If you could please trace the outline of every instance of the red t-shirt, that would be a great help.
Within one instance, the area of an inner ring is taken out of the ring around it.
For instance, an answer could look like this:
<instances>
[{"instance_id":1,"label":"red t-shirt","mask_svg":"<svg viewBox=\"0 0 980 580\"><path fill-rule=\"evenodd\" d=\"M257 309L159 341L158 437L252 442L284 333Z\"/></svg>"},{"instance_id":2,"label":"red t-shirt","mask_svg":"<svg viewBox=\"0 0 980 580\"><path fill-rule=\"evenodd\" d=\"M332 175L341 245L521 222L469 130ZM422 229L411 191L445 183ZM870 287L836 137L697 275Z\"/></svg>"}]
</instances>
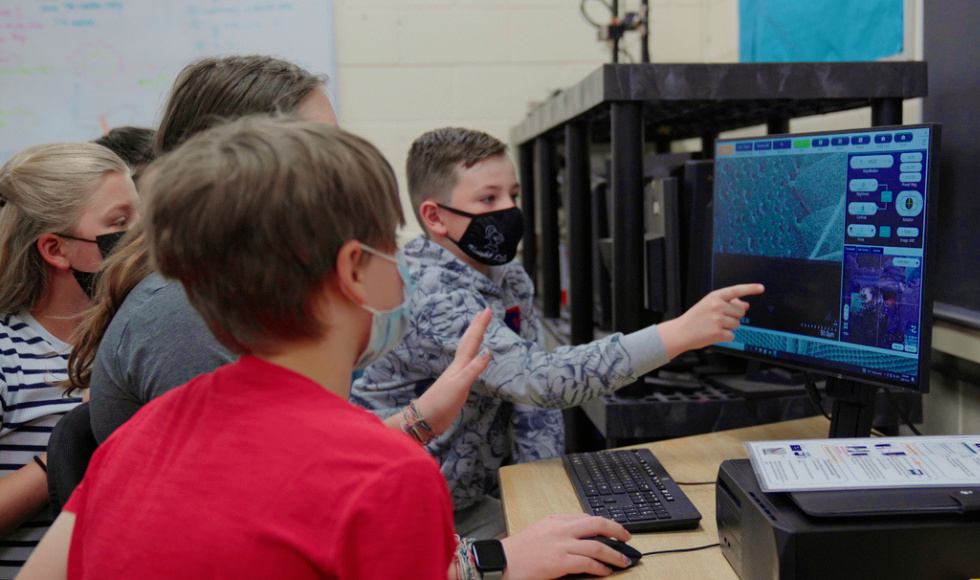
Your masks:
<instances>
[{"instance_id":1,"label":"red t-shirt","mask_svg":"<svg viewBox=\"0 0 980 580\"><path fill-rule=\"evenodd\" d=\"M98 448L84 479L64 509L76 514L68 561L68 578L167 578L230 578L445 579L454 550L453 510L446 483L435 461L406 435L383 425L375 416L352 405L299 374L250 356L200 377L148 404Z\"/></svg>"}]
</instances>

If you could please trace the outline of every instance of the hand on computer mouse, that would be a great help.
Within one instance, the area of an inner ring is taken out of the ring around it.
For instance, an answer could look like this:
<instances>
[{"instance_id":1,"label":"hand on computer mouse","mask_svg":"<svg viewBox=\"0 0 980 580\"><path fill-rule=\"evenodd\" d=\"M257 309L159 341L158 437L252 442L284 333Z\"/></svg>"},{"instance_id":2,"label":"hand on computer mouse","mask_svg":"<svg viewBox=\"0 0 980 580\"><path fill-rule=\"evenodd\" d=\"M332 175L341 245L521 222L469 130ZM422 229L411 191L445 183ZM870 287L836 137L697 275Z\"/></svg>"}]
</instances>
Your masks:
<instances>
[{"instance_id":1,"label":"hand on computer mouse","mask_svg":"<svg viewBox=\"0 0 980 580\"><path fill-rule=\"evenodd\" d=\"M615 550L630 559L630 567L642 558L642 553L624 542L611 538L600 536L595 536L587 539L599 542Z\"/></svg>"},{"instance_id":2,"label":"hand on computer mouse","mask_svg":"<svg viewBox=\"0 0 980 580\"><path fill-rule=\"evenodd\" d=\"M620 525L604 518L582 514L562 514L550 516L509 537L502 540L508 565L503 580L551 580L571 574L589 574L603 577L632 564L631 559L606 544L590 539L599 536L606 540L613 538L631 539L631 535Z\"/></svg>"}]
</instances>

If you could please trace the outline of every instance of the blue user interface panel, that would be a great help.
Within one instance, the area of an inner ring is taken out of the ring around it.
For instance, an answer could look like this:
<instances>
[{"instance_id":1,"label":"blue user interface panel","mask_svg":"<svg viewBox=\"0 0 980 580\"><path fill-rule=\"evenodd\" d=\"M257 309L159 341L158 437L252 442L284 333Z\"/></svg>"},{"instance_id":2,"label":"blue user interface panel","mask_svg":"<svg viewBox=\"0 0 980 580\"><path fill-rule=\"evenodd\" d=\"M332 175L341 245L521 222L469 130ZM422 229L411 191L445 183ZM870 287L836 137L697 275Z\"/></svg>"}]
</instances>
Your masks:
<instances>
[{"instance_id":1,"label":"blue user interface panel","mask_svg":"<svg viewBox=\"0 0 980 580\"><path fill-rule=\"evenodd\" d=\"M735 334L735 341L717 345L829 373L837 373L873 382L914 388L918 382L922 315L928 173L930 168L930 127L889 128L817 135L718 141L716 147L712 267L712 288L719 288L738 283L761 282L767 287L765 294L749 299L751 307Z\"/></svg>"}]
</instances>

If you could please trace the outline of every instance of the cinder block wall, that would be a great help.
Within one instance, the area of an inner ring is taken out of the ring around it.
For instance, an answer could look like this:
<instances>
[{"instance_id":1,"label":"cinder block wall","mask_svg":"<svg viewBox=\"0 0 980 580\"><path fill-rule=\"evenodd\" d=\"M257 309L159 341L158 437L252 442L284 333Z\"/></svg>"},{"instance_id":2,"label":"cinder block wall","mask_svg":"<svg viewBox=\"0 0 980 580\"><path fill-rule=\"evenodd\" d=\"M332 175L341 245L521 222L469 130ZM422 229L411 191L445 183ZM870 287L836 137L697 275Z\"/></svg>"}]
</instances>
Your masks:
<instances>
[{"instance_id":1,"label":"cinder block wall","mask_svg":"<svg viewBox=\"0 0 980 580\"><path fill-rule=\"evenodd\" d=\"M334 97L343 126L373 141L396 167L404 191L404 161L410 143L424 131L448 125L473 127L507 140L509 128L522 120L530 103L546 99L552 92L576 83L610 57L606 46L596 40L595 30L581 17L578 0L335 0L338 69ZM738 62L738 0L651 0L651 59L656 62ZM868 126L871 111L865 110L794 121L790 129L800 131ZM922 0L906 0L910 11L909 28L916 56L921 58L921 41L918 34ZM601 2L589 1L587 9L598 21L608 19ZM916 122L921 118L917 101L906 105L906 122ZM635 35L623 46L633 58L640 58L638 40ZM421 230L411 217L402 235L407 239ZM700 141L675 143L677 150L700 149ZM637 10L639 0L620 0L625 9ZM741 133L762 135L764 128L750 128Z\"/></svg>"},{"instance_id":2,"label":"cinder block wall","mask_svg":"<svg viewBox=\"0 0 980 580\"><path fill-rule=\"evenodd\" d=\"M404 160L412 140L427 130L449 125L477 128L507 141L509 128L522 120L531 102L545 100L553 91L575 84L602 63L609 62L609 50L597 40L595 30L581 17L578 0L335 0L338 66L335 97L342 126L375 142L396 168L404 191ZM736 62L738 58L737 0L652 0L651 57L657 62ZM597 19L607 19L600 2L588 2L588 11ZM411 217L403 235L411 237L421 230ZM640 52L635 38L625 45L628 52L638 60ZM629 0L624 5L634 11L640 2Z\"/></svg>"}]
</instances>

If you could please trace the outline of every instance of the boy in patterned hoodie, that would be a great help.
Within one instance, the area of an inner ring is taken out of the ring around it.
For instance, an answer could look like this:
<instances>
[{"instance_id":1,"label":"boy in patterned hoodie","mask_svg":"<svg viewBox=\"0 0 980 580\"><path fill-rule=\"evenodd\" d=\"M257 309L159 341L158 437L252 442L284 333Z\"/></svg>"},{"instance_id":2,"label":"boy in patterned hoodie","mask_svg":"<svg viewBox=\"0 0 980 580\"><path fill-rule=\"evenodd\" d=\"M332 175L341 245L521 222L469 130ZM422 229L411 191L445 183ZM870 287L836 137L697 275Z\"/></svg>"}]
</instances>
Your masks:
<instances>
[{"instance_id":1,"label":"boy in patterned hoodie","mask_svg":"<svg viewBox=\"0 0 980 580\"><path fill-rule=\"evenodd\" d=\"M545 351L542 326L533 304L533 284L520 264L513 261L525 228L522 214L515 201L519 192L514 166L506 154L506 145L486 133L449 127L424 134L413 143L407 161L408 186L413 209L426 234L409 241L403 249L414 286L410 330L398 347L369 367L352 386L351 400L385 418L401 410L430 386L452 362L459 339L473 316L489 307L494 315L483 341L492 354L490 365L473 385L468 400L453 426L426 447L437 458L447 479L454 503L457 534L488 539L504 532L502 512L495 495L498 469L506 461L521 462L558 457L564 453L564 434L560 409L572 407L630 384L682 352L730 339L749 305L739 298L764 291L760 284L748 284L714 291L679 318L626 335L618 333L585 345Z\"/></svg>"}]
</instances>

